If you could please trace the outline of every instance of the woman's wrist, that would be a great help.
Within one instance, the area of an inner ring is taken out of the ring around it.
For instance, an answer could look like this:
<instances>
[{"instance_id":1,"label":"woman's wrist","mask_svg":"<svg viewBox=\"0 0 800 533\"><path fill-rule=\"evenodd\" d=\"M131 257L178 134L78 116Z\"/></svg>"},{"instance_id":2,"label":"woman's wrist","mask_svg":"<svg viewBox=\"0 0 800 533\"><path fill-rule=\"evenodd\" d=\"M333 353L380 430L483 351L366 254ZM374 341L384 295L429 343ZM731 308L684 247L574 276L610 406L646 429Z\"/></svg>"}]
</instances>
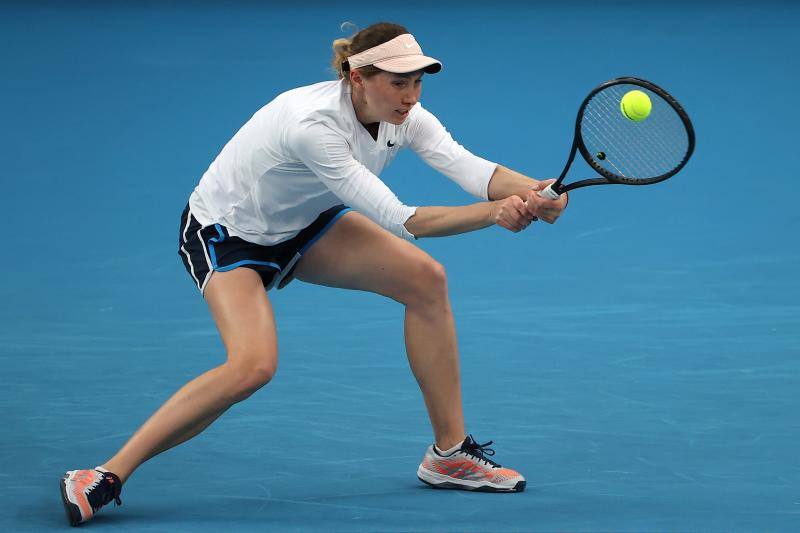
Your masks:
<instances>
[{"instance_id":1,"label":"woman's wrist","mask_svg":"<svg viewBox=\"0 0 800 533\"><path fill-rule=\"evenodd\" d=\"M499 201L493 200L489 200L491 201L486 202L487 210L488 211L487 216L487 221L489 225L494 225L496 222L496 211Z\"/></svg>"}]
</instances>

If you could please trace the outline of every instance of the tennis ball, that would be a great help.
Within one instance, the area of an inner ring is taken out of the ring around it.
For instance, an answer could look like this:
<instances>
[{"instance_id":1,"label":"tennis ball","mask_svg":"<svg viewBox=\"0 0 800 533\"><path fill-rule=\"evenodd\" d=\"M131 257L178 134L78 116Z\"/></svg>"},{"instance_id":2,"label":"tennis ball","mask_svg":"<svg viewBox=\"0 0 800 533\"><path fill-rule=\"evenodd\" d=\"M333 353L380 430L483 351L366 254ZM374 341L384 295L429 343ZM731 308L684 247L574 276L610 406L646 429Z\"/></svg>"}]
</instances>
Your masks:
<instances>
[{"instance_id":1,"label":"tennis ball","mask_svg":"<svg viewBox=\"0 0 800 533\"><path fill-rule=\"evenodd\" d=\"M620 110L625 117L636 122L640 122L648 118L652 108L652 104L650 99L647 94L639 90L633 90L626 93L620 101Z\"/></svg>"}]
</instances>

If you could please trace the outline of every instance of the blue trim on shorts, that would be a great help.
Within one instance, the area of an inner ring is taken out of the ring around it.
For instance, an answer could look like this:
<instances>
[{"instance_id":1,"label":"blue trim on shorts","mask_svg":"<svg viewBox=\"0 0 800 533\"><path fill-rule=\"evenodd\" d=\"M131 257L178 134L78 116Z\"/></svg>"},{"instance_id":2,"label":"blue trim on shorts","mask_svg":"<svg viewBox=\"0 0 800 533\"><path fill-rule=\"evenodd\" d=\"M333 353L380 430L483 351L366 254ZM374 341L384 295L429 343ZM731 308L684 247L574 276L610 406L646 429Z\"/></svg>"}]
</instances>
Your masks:
<instances>
[{"instance_id":1,"label":"blue trim on shorts","mask_svg":"<svg viewBox=\"0 0 800 533\"><path fill-rule=\"evenodd\" d=\"M210 238L208 242L209 246L209 250L211 258L213 270L217 270L217 261L213 243L220 243L225 240L225 236L221 228L220 224L215 224L215 228L218 232L219 238L216 237Z\"/></svg>"},{"instance_id":2,"label":"blue trim on shorts","mask_svg":"<svg viewBox=\"0 0 800 533\"><path fill-rule=\"evenodd\" d=\"M222 267L214 267L215 271L225 272L236 268L240 266L250 264L262 266L267 266L273 268L277 270L277 272L281 272L281 268L277 264L268 262L257 261L253 260L244 260Z\"/></svg>"},{"instance_id":3,"label":"blue trim on shorts","mask_svg":"<svg viewBox=\"0 0 800 533\"><path fill-rule=\"evenodd\" d=\"M274 263L254 260L244 260L228 265L220 267L217 262L216 255L214 248L214 244L219 244L225 240L225 235L219 223L214 225L218 233L218 237L209 238L209 250L211 256L213 271L226 272L247 264L263 266L274 268L277 272L281 272L280 266Z\"/></svg>"},{"instance_id":4,"label":"blue trim on shorts","mask_svg":"<svg viewBox=\"0 0 800 533\"><path fill-rule=\"evenodd\" d=\"M319 232L319 233L304 246L300 249L298 253L302 255L318 240L323 236L338 219L346 213L352 210L351 208L347 207L337 213Z\"/></svg>"}]
</instances>

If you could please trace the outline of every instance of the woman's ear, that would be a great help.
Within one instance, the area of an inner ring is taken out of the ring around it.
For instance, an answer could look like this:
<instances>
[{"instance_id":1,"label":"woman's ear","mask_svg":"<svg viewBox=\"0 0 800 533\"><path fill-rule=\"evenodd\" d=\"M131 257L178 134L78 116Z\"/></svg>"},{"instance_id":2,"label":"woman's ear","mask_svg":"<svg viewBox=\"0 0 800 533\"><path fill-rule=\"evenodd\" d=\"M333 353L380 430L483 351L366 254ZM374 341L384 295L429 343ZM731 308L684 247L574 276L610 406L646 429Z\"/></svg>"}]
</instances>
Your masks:
<instances>
[{"instance_id":1,"label":"woman's ear","mask_svg":"<svg viewBox=\"0 0 800 533\"><path fill-rule=\"evenodd\" d=\"M358 86L363 89L363 78L358 70L354 69L349 71L349 79L352 86Z\"/></svg>"}]
</instances>

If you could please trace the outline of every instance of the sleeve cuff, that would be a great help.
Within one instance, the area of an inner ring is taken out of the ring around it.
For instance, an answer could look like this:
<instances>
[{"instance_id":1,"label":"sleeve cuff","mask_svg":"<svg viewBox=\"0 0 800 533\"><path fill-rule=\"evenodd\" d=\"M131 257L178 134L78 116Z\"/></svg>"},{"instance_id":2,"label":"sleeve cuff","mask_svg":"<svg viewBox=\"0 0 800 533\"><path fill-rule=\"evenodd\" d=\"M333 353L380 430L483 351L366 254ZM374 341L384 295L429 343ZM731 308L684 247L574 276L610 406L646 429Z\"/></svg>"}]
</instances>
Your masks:
<instances>
[{"instance_id":1,"label":"sleeve cuff","mask_svg":"<svg viewBox=\"0 0 800 533\"><path fill-rule=\"evenodd\" d=\"M399 230L395 233L399 236L409 241L413 241L417 239L417 237L408 231L405 226L405 222L414 215L417 209L417 206L404 206L404 212L402 218L401 216L402 221L399 225Z\"/></svg>"},{"instance_id":2,"label":"sleeve cuff","mask_svg":"<svg viewBox=\"0 0 800 533\"><path fill-rule=\"evenodd\" d=\"M480 188L480 198L487 201L489 200L488 190L491 179L498 165L499 164L477 157L480 160L479 165L481 167L479 172L477 175L483 177Z\"/></svg>"}]
</instances>

